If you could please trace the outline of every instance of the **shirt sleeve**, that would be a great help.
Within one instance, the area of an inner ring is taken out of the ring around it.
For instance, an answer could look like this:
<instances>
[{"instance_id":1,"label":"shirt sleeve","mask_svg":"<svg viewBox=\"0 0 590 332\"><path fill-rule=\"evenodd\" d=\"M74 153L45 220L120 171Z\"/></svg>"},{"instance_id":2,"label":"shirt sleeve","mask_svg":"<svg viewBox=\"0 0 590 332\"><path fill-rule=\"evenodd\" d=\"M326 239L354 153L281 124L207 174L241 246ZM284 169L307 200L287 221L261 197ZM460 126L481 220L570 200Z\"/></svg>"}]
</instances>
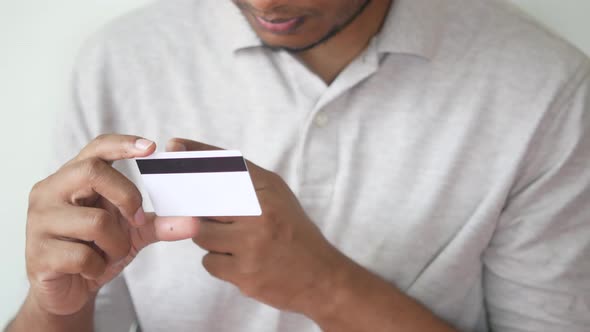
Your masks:
<instances>
[{"instance_id":1,"label":"shirt sleeve","mask_svg":"<svg viewBox=\"0 0 590 332\"><path fill-rule=\"evenodd\" d=\"M581 69L562 91L538 130L522 163L521 174L505 207L490 245L484 255L484 288L490 330L497 332L529 331L534 332L554 331L585 332L590 331L590 72L589 65L585 62Z\"/></svg>"}]
</instances>

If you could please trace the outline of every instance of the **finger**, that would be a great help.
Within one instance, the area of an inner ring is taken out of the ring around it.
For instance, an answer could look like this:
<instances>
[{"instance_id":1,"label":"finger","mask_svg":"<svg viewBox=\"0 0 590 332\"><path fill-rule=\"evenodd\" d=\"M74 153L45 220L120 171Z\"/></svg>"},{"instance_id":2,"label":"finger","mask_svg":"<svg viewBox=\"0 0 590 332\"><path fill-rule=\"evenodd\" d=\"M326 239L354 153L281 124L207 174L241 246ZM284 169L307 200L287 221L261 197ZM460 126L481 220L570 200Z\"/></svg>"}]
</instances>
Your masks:
<instances>
[{"instance_id":1,"label":"finger","mask_svg":"<svg viewBox=\"0 0 590 332\"><path fill-rule=\"evenodd\" d=\"M107 265L103 257L97 252L86 244L79 243L54 239L48 239L43 249L44 255L42 261L43 266L42 270L50 272L66 274L81 274L85 279L96 280L104 273Z\"/></svg>"},{"instance_id":2,"label":"finger","mask_svg":"<svg viewBox=\"0 0 590 332\"><path fill-rule=\"evenodd\" d=\"M211 221L202 220L199 227L198 233L193 238L193 242L203 249L207 251L222 253L232 254L236 253L242 238L242 234L241 233L236 225Z\"/></svg>"},{"instance_id":3,"label":"finger","mask_svg":"<svg viewBox=\"0 0 590 332\"><path fill-rule=\"evenodd\" d=\"M223 150L223 149L215 146L209 145L203 143L181 138L173 138L167 142L166 147L168 151L202 151L219 150Z\"/></svg>"},{"instance_id":4,"label":"finger","mask_svg":"<svg viewBox=\"0 0 590 332\"><path fill-rule=\"evenodd\" d=\"M235 222L235 219L239 218L237 217L200 217L199 219L202 221L217 222L221 223L225 223L230 224Z\"/></svg>"},{"instance_id":5,"label":"finger","mask_svg":"<svg viewBox=\"0 0 590 332\"><path fill-rule=\"evenodd\" d=\"M93 242L100 250L106 254L107 263L117 262L126 257L129 253L131 247L127 233L121 226L116 217L104 209L80 207L68 206L53 209L44 213L43 216L39 216L40 221L46 228L45 232L54 238L66 238L88 242Z\"/></svg>"},{"instance_id":6,"label":"finger","mask_svg":"<svg viewBox=\"0 0 590 332\"><path fill-rule=\"evenodd\" d=\"M142 195L133 182L102 160L97 158L90 158L69 165L47 179L45 185L49 188L60 188L61 197L63 201L75 205L85 205L85 199L95 193L101 196L112 204L117 207L123 217L127 219L132 225L137 226L141 225L145 223L144 213L142 207Z\"/></svg>"},{"instance_id":7,"label":"finger","mask_svg":"<svg viewBox=\"0 0 590 332\"><path fill-rule=\"evenodd\" d=\"M235 275L236 269L236 259L232 256L224 254L214 253L209 253L204 256L202 260L202 264L206 271L214 277L228 282L232 282L232 276Z\"/></svg>"},{"instance_id":8,"label":"finger","mask_svg":"<svg viewBox=\"0 0 590 332\"><path fill-rule=\"evenodd\" d=\"M247 160L246 161L246 165L256 191L267 189L276 181L278 180L278 175L267 170Z\"/></svg>"},{"instance_id":9,"label":"finger","mask_svg":"<svg viewBox=\"0 0 590 332\"><path fill-rule=\"evenodd\" d=\"M193 217L159 217L152 213L146 213L146 224L143 226L133 230L137 236L138 240L136 249L140 250L145 247L151 244L162 241L170 242L190 239L197 235L199 230L200 224L198 219Z\"/></svg>"},{"instance_id":10,"label":"finger","mask_svg":"<svg viewBox=\"0 0 590 332\"><path fill-rule=\"evenodd\" d=\"M187 147L184 144L177 142L173 139L171 140L169 140L166 145L166 151L169 152L174 152L187 151Z\"/></svg>"},{"instance_id":11,"label":"finger","mask_svg":"<svg viewBox=\"0 0 590 332\"><path fill-rule=\"evenodd\" d=\"M108 134L99 136L92 141L85 147L80 152L74 159L74 162L90 158L98 158L108 162L125 159L148 156L154 152L156 148L156 144L152 141L137 136L125 135Z\"/></svg>"}]
</instances>

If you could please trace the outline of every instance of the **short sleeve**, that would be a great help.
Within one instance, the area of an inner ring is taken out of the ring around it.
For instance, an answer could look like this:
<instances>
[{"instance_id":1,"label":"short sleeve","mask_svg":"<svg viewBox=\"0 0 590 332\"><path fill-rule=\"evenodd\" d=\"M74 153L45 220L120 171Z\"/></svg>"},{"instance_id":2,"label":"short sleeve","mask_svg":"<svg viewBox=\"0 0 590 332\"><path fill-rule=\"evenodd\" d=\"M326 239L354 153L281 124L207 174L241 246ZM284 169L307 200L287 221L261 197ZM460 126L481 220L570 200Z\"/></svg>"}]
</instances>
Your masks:
<instances>
[{"instance_id":1,"label":"short sleeve","mask_svg":"<svg viewBox=\"0 0 590 332\"><path fill-rule=\"evenodd\" d=\"M494 237L484 255L484 289L489 322L491 331L500 332L526 331L535 332L590 332L590 68L585 62L582 68L562 91L561 96L555 103L539 128L522 163L521 174L500 218Z\"/></svg>"}]
</instances>

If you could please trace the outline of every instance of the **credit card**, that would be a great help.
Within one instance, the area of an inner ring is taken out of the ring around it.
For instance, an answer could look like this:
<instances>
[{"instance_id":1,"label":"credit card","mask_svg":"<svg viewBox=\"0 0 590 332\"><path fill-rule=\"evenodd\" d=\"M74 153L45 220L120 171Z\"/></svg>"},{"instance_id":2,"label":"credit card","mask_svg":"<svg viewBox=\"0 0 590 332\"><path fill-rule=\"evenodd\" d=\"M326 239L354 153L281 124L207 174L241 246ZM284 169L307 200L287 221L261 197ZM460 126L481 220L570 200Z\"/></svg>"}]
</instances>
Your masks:
<instances>
[{"instance_id":1,"label":"credit card","mask_svg":"<svg viewBox=\"0 0 590 332\"><path fill-rule=\"evenodd\" d=\"M156 214L160 216L192 216L196 217L247 216L260 216L262 212L244 157L240 151L222 150L209 151L169 152L156 153L148 157L136 159L143 183L151 201Z\"/></svg>"}]
</instances>

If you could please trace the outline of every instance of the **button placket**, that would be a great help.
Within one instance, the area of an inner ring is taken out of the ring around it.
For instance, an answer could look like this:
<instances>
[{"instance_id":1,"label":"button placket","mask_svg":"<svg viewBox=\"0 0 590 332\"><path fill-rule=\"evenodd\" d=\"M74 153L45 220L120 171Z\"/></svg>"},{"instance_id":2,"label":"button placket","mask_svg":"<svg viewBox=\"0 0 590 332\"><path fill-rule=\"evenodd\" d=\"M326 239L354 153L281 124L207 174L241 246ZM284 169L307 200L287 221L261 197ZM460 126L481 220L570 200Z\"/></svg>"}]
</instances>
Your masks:
<instances>
[{"instance_id":1,"label":"button placket","mask_svg":"<svg viewBox=\"0 0 590 332\"><path fill-rule=\"evenodd\" d=\"M301 183L300 192L302 200L302 204L311 211L315 211L316 215L325 211L333 192L333 187L337 174L340 150L338 142L339 132L337 121L330 121L328 114L331 108L326 107L315 115L313 122L309 126L307 136L307 140L303 154L303 161L301 172Z\"/></svg>"},{"instance_id":2,"label":"button placket","mask_svg":"<svg viewBox=\"0 0 590 332\"><path fill-rule=\"evenodd\" d=\"M329 122L329 118L326 112L320 112L316 114L314 121L314 123L317 127L322 128L326 127L327 126Z\"/></svg>"},{"instance_id":3,"label":"button placket","mask_svg":"<svg viewBox=\"0 0 590 332\"><path fill-rule=\"evenodd\" d=\"M296 167L294 171L299 180L298 193L304 201L309 201L315 206L322 203L332 195L333 185L338 167L339 153L342 149L338 142L339 133L336 119L331 118L347 106L340 103L344 94L377 71L378 65L378 55L373 42L365 52L366 60L360 57L350 64L330 86L326 86L317 76L310 80L310 75L314 75L303 64L291 57L286 57L284 63L293 66L289 71L291 75L298 83L300 96L311 102L309 113L303 126L301 135L297 147ZM309 83L308 87L301 82Z\"/></svg>"}]
</instances>

